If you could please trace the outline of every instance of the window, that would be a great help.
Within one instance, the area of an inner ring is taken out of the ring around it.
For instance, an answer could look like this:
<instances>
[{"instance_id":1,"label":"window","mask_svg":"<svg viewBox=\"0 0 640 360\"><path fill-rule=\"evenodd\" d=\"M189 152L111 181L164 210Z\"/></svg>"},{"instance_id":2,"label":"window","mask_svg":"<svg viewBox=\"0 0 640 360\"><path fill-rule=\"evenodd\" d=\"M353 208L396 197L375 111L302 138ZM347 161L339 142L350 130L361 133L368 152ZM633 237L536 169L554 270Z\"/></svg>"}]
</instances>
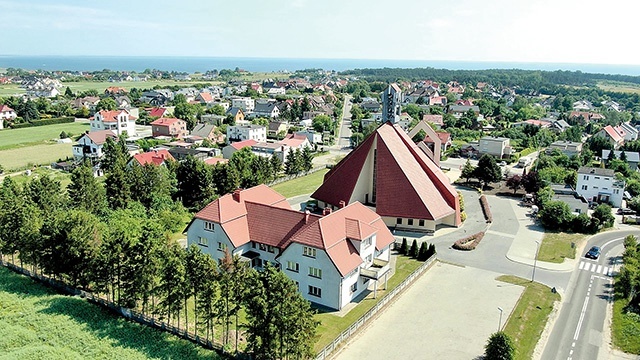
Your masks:
<instances>
[{"instance_id":1,"label":"window","mask_svg":"<svg viewBox=\"0 0 640 360\"><path fill-rule=\"evenodd\" d=\"M273 252L275 251L273 246L270 245L267 247L267 251L271 253L275 253Z\"/></svg>"},{"instance_id":2,"label":"window","mask_svg":"<svg viewBox=\"0 0 640 360\"><path fill-rule=\"evenodd\" d=\"M307 275L318 278L322 278L322 270L317 268L311 267L309 267L309 274Z\"/></svg>"},{"instance_id":3,"label":"window","mask_svg":"<svg viewBox=\"0 0 640 360\"><path fill-rule=\"evenodd\" d=\"M295 272L299 272L299 263L297 263L292 261L288 261L287 264L287 270L293 271Z\"/></svg>"},{"instance_id":4,"label":"window","mask_svg":"<svg viewBox=\"0 0 640 360\"><path fill-rule=\"evenodd\" d=\"M368 263L372 261L372 255L368 255L366 258L366 262Z\"/></svg>"},{"instance_id":5,"label":"window","mask_svg":"<svg viewBox=\"0 0 640 360\"><path fill-rule=\"evenodd\" d=\"M218 250L223 251L227 250L227 245L226 243L218 242Z\"/></svg>"},{"instance_id":6,"label":"window","mask_svg":"<svg viewBox=\"0 0 640 360\"><path fill-rule=\"evenodd\" d=\"M303 255L306 256L314 258L316 257L316 249L311 247L306 247L306 245L303 249Z\"/></svg>"},{"instance_id":7,"label":"window","mask_svg":"<svg viewBox=\"0 0 640 360\"><path fill-rule=\"evenodd\" d=\"M318 297L321 297L321 288L316 287L309 285L308 287L309 293L310 295Z\"/></svg>"},{"instance_id":8,"label":"window","mask_svg":"<svg viewBox=\"0 0 640 360\"><path fill-rule=\"evenodd\" d=\"M588 188L588 186L587 185L583 185L582 188L582 190L587 190Z\"/></svg>"},{"instance_id":9,"label":"window","mask_svg":"<svg viewBox=\"0 0 640 360\"><path fill-rule=\"evenodd\" d=\"M365 248L371 245L372 244L372 240L371 237L368 238L363 241L363 244Z\"/></svg>"},{"instance_id":10,"label":"window","mask_svg":"<svg viewBox=\"0 0 640 360\"><path fill-rule=\"evenodd\" d=\"M204 229L208 231L214 231L214 223L208 221L204 221Z\"/></svg>"},{"instance_id":11,"label":"window","mask_svg":"<svg viewBox=\"0 0 640 360\"><path fill-rule=\"evenodd\" d=\"M596 175L595 179L598 180L601 178L597 176Z\"/></svg>"},{"instance_id":12,"label":"window","mask_svg":"<svg viewBox=\"0 0 640 360\"><path fill-rule=\"evenodd\" d=\"M619 194L619 190L618 189L614 189L614 194Z\"/></svg>"},{"instance_id":13,"label":"window","mask_svg":"<svg viewBox=\"0 0 640 360\"><path fill-rule=\"evenodd\" d=\"M420 227L424 227L425 225L425 221L422 219L419 220L419 225Z\"/></svg>"},{"instance_id":14,"label":"window","mask_svg":"<svg viewBox=\"0 0 640 360\"><path fill-rule=\"evenodd\" d=\"M598 187L596 186L594 186L593 189L598 189Z\"/></svg>"},{"instance_id":15,"label":"window","mask_svg":"<svg viewBox=\"0 0 640 360\"><path fill-rule=\"evenodd\" d=\"M408 219L407 221L407 225L413 225L413 219Z\"/></svg>"},{"instance_id":16,"label":"window","mask_svg":"<svg viewBox=\"0 0 640 360\"><path fill-rule=\"evenodd\" d=\"M396 224L400 224L401 226L402 222L402 218L397 218L396 220Z\"/></svg>"},{"instance_id":17,"label":"window","mask_svg":"<svg viewBox=\"0 0 640 360\"><path fill-rule=\"evenodd\" d=\"M585 175L583 176L583 180L589 180L589 176Z\"/></svg>"},{"instance_id":18,"label":"window","mask_svg":"<svg viewBox=\"0 0 640 360\"><path fill-rule=\"evenodd\" d=\"M208 239L203 237L199 237L198 244L202 246L208 246Z\"/></svg>"},{"instance_id":19,"label":"window","mask_svg":"<svg viewBox=\"0 0 640 360\"><path fill-rule=\"evenodd\" d=\"M351 285L350 289L351 293L353 293L357 291L357 283L358 285L357 280L355 283Z\"/></svg>"},{"instance_id":20,"label":"window","mask_svg":"<svg viewBox=\"0 0 640 360\"><path fill-rule=\"evenodd\" d=\"M266 245L264 244L259 244L259 249L262 251L266 251Z\"/></svg>"}]
</instances>

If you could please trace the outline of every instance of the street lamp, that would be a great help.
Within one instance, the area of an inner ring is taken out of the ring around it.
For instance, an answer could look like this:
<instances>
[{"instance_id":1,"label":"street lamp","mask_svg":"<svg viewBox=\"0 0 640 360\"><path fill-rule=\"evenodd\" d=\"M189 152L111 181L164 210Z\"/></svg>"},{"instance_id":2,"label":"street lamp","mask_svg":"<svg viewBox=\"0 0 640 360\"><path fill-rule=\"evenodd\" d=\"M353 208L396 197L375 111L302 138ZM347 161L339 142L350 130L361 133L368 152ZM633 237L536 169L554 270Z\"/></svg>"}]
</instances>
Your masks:
<instances>
[{"instance_id":1,"label":"street lamp","mask_svg":"<svg viewBox=\"0 0 640 360\"><path fill-rule=\"evenodd\" d=\"M499 320L498 333L501 329L501 321L503 313L503 309L500 307L496 308L499 310L500 314Z\"/></svg>"},{"instance_id":2,"label":"street lamp","mask_svg":"<svg viewBox=\"0 0 640 360\"><path fill-rule=\"evenodd\" d=\"M532 280L530 281L534 282L535 276L535 272L537 263L537 259L539 248L540 242L536 240L536 251L534 259L534 265L533 267Z\"/></svg>"}]
</instances>

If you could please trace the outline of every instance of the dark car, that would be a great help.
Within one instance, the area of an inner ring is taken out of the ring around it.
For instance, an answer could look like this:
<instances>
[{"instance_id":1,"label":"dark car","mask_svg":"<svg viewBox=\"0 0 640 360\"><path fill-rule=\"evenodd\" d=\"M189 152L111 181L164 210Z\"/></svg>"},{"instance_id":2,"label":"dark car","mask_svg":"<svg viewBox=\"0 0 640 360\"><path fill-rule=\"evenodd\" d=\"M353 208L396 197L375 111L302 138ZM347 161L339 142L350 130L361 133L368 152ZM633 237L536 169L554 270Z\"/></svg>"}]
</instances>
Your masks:
<instances>
[{"instance_id":1,"label":"dark car","mask_svg":"<svg viewBox=\"0 0 640 360\"><path fill-rule=\"evenodd\" d=\"M633 210L628 208L619 208L617 212L617 214L622 215L634 215L637 213Z\"/></svg>"},{"instance_id":2,"label":"dark car","mask_svg":"<svg viewBox=\"0 0 640 360\"><path fill-rule=\"evenodd\" d=\"M598 258L600 254L601 250L598 246L594 246L590 248L590 249L585 255L586 258L594 259L598 259Z\"/></svg>"}]
</instances>

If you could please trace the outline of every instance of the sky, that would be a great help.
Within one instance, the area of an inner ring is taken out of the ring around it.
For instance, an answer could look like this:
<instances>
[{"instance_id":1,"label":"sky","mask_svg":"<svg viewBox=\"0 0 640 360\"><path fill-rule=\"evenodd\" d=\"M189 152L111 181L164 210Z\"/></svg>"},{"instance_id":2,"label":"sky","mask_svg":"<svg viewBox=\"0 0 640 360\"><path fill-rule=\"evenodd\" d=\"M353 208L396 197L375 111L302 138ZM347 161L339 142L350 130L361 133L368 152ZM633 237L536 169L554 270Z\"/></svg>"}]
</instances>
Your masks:
<instances>
[{"instance_id":1,"label":"sky","mask_svg":"<svg viewBox=\"0 0 640 360\"><path fill-rule=\"evenodd\" d=\"M615 64L640 65L639 27L637 22L640 3L634 0L387 0L191 0L185 1L111 0L107 1L87 0L0 0L0 55L181 56L425 60L532 62Z\"/></svg>"}]
</instances>

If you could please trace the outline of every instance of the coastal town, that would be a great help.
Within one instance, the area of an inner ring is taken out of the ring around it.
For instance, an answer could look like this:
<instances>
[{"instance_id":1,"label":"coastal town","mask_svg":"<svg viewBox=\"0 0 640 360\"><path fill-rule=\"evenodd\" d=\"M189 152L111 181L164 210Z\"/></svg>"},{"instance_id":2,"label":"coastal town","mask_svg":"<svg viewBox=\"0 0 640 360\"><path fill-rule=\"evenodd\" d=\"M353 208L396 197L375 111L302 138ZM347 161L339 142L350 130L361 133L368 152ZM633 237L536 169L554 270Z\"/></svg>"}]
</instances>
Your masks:
<instances>
[{"instance_id":1,"label":"coastal town","mask_svg":"<svg viewBox=\"0 0 640 360\"><path fill-rule=\"evenodd\" d=\"M240 69L185 73L162 71L32 71L10 68L0 73L0 130L0 178L0 254L3 265L90 306L110 309L115 315L198 344L186 356L253 356L257 358L413 358L490 359L491 344L509 344L520 359L626 359L637 351L637 313L640 289L637 238L640 234L640 98L638 93L598 88L597 77L577 72L462 71L447 73L374 69L337 72L317 69L257 74Z\"/></svg>"}]
</instances>

